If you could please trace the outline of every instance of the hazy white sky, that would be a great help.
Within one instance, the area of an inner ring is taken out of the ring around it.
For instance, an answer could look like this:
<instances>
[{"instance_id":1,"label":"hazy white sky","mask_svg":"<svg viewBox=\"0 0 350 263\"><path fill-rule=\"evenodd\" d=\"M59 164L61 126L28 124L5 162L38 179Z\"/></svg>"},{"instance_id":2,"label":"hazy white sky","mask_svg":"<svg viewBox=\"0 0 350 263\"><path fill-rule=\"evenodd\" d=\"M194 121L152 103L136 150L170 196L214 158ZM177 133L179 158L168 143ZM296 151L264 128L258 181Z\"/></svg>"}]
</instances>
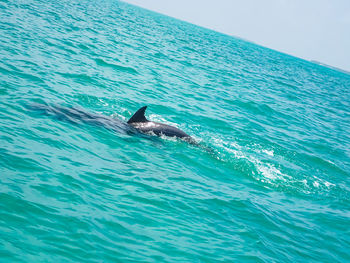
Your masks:
<instances>
[{"instance_id":1,"label":"hazy white sky","mask_svg":"<svg viewBox=\"0 0 350 263\"><path fill-rule=\"evenodd\" d=\"M241 37L267 47L309 60L315 60L350 71L350 0L225 0L123 0L125 1L151 10L187 21L208 28L231 35Z\"/></svg>"}]
</instances>

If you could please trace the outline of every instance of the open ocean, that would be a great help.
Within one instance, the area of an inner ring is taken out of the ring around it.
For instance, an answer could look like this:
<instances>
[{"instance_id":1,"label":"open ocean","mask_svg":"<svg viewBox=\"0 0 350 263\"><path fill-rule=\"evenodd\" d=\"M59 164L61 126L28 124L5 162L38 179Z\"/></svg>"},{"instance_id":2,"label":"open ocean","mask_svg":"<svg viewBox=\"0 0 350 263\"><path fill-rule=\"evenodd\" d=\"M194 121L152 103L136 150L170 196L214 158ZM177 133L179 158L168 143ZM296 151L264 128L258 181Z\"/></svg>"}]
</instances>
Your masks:
<instances>
[{"instance_id":1,"label":"open ocean","mask_svg":"<svg viewBox=\"0 0 350 263\"><path fill-rule=\"evenodd\" d=\"M0 262L333 262L350 262L350 75L232 37L114 0L13 1L0 0ZM151 120L174 125L194 137L203 147L197 147L181 140L154 137L134 136L75 120L70 121L30 109L37 103L78 109L127 121L138 108L148 104L146 116Z\"/></svg>"}]
</instances>

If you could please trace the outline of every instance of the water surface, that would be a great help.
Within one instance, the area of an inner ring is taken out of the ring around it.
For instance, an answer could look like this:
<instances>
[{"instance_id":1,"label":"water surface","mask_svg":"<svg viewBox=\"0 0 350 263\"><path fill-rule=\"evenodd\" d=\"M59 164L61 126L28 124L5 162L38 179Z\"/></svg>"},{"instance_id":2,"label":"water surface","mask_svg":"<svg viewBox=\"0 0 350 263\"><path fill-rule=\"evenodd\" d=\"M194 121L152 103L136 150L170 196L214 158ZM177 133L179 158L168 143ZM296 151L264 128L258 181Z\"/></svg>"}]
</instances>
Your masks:
<instances>
[{"instance_id":1,"label":"water surface","mask_svg":"<svg viewBox=\"0 0 350 263\"><path fill-rule=\"evenodd\" d=\"M222 262L350 262L350 88L350 76L333 70L244 41L116 1L29 1L14 1L0 0L0 262ZM134 136L86 123L72 123L27 109L34 103L72 107L126 121L140 107L148 105L147 118L176 126L213 151L208 151L179 140Z\"/></svg>"}]
</instances>

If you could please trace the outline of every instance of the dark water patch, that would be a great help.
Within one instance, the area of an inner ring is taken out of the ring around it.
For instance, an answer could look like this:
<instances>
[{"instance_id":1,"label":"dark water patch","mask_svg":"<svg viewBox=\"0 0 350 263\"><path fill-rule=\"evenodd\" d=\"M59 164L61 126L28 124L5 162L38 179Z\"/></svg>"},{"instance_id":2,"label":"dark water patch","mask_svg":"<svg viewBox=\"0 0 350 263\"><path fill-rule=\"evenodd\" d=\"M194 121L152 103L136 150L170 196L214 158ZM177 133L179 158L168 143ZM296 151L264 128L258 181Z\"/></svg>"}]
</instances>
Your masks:
<instances>
[{"instance_id":1,"label":"dark water patch","mask_svg":"<svg viewBox=\"0 0 350 263\"><path fill-rule=\"evenodd\" d=\"M21 71L15 67L11 65L4 65L0 66L0 72L4 73L2 74L10 75L16 78L25 79L32 82L36 83L45 84L45 81L39 76L33 73L28 73Z\"/></svg>"},{"instance_id":2,"label":"dark water patch","mask_svg":"<svg viewBox=\"0 0 350 263\"><path fill-rule=\"evenodd\" d=\"M166 59L169 57L163 53L159 51L155 53L154 52L154 57L165 59Z\"/></svg>"},{"instance_id":3,"label":"dark water patch","mask_svg":"<svg viewBox=\"0 0 350 263\"><path fill-rule=\"evenodd\" d=\"M73 54L75 55L79 53L74 49L76 49L75 45L70 41L61 41L54 39L47 39L45 40L44 40L49 46L54 47L60 50L66 51L68 53Z\"/></svg>"},{"instance_id":4,"label":"dark water patch","mask_svg":"<svg viewBox=\"0 0 350 263\"><path fill-rule=\"evenodd\" d=\"M65 202L77 203L81 204L85 201L77 194L73 192L69 189L68 188L55 186L50 183L40 183L40 184L32 186L33 190L37 191L44 196L57 198L59 195L58 200Z\"/></svg>"},{"instance_id":5,"label":"dark water patch","mask_svg":"<svg viewBox=\"0 0 350 263\"><path fill-rule=\"evenodd\" d=\"M11 91L12 86L5 80L0 80L0 95L4 96L5 95L9 94L10 89ZM0 72L1 70L1 65L0 67Z\"/></svg>"},{"instance_id":6,"label":"dark water patch","mask_svg":"<svg viewBox=\"0 0 350 263\"><path fill-rule=\"evenodd\" d=\"M33 159L28 157L21 156L21 154L17 153L12 153L7 150L3 149L0 148L0 152L2 167L5 167L11 170L16 171L21 170L27 172L38 172L46 170L42 165Z\"/></svg>"},{"instance_id":7,"label":"dark water patch","mask_svg":"<svg viewBox=\"0 0 350 263\"><path fill-rule=\"evenodd\" d=\"M8 93L7 94L7 89L5 88L0 88L0 96L7 95Z\"/></svg>"}]
</instances>

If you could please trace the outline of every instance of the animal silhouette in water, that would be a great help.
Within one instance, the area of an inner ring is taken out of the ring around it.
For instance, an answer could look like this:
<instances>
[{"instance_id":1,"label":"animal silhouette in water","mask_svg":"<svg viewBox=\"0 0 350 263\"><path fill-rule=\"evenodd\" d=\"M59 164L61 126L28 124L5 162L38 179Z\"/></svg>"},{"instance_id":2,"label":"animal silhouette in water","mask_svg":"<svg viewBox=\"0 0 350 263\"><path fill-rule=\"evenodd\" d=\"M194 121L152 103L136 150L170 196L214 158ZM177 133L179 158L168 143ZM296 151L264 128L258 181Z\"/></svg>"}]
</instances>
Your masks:
<instances>
[{"instance_id":1,"label":"animal silhouette in water","mask_svg":"<svg viewBox=\"0 0 350 263\"><path fill-rule=\"evenodd\" d=\"M169 125L147 120L145 116L145 112L147 105L141 108L126 122L117 119L102 115L87 112L81 109L60 106L56 105L32 104L30 108L55 117L58 119L74 123L82 122L104 127L118 132L130 134L140 133L161 136L161 135L180 138L192 143L194 142L194 139L183 131L175 127Z\"/></svg>"}]
</instances>

